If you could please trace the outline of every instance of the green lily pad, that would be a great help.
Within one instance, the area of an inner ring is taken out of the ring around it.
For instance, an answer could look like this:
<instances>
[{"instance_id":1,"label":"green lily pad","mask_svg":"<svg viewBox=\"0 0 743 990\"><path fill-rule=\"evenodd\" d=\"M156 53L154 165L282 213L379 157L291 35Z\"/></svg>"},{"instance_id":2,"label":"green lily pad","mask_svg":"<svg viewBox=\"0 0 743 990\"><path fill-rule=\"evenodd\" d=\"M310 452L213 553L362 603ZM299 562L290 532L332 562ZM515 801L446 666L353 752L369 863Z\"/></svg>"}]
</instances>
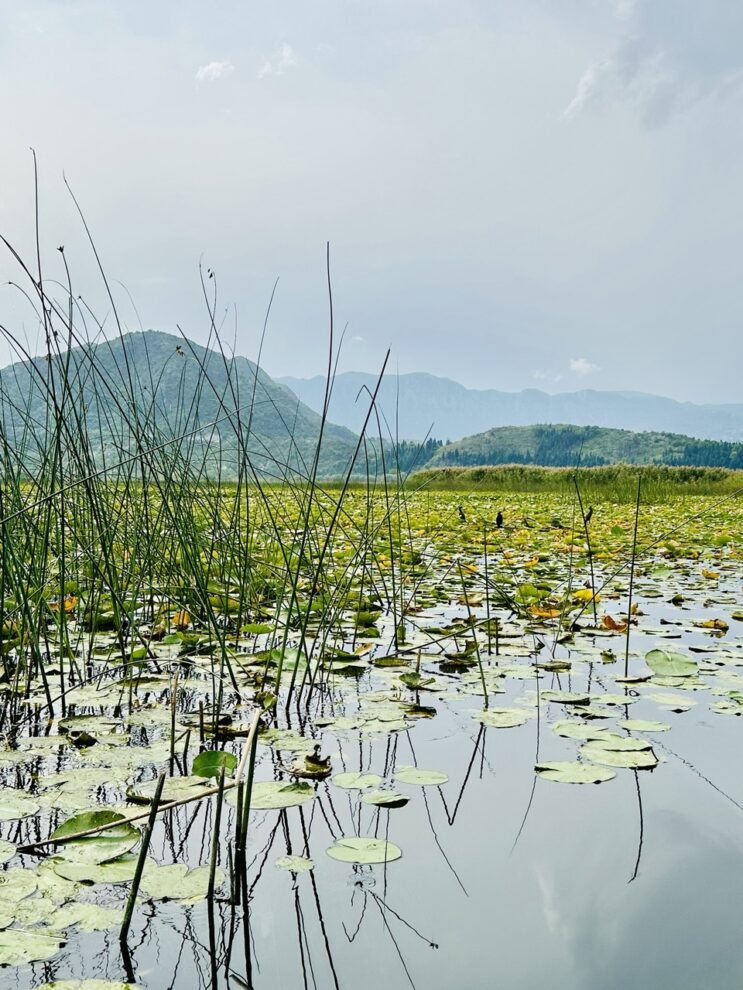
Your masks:
<instances>
[{"instance_id":1,"label":"green lily pad","mask_svg":"<svg viewBox=\"0 0 743 990\"><path fill-rule=\"evenodd\" d=\"M68 819L53 832L49 839L57 841L89 829L104 825L113 825L107 831L66 842L58 846L56 855L69 862L98 864L115 859L130 851L139 841L141 837L139 829L129 823L123 814L106 809L81 813Z\"/></svg>"},{"instance_id":2,"label":"green lily pad","mask_svg":"<svg viewBox=\"0 0 743 990\"><path fill-rule=\"evenodd\" d=\"M347 772L334 775L331 779L331 783L343 789L365 789L371 787L375 787L381 783L381 777L374 773L352 772Z\"/></svg>"},{"instance_id":3,"label":"green lily pad","mask_svg":"<svg viewBox=\"0 0 743 990\"><path fill-rule=\"evenodd\" d=\"M594 748L619 752L637 752L651 749L651 743L645 740L636 737L628 736L613 732L607 731L600 735L597 739L589 740L590 745Z\"/></svg>"},{"instance_id":4,"label":"green lily pad","mask_svg":"<svg viewBox=\"0 0 743 990\"><path fill-rule=\"evenodd\" d=\"M649 652L645 658L647 664L655 675L662 677L687 677L695 675L698 671L698 664L686 655L677 652L660 649L656 649Z\"/></svg>"},{"instance_id":5,"label":"green lily pad","mask_svg":"<svg viewBox=\"0 0 743 990\"><path fill-rule=\"evenodd\" d=\"M592 739L598 739L607 732L608 729L592 725L590 722L574 719L563 719L554 723L552 727L554 732L561 737L585 741Z\"/></svg>"},{"instance_id":6,"label":"green lily pad","mask_svg":"<svg viewBox=\"0 0 743 990\"><path fill-rule=\"evenodd\" d=\"M342 862L367 865L378 864L395 861L402 856L402 851L395 845L382 839L368 837L341 837L330 847L326 851L330 857Z\"/></svg>"},{"instance_id":7,"label":"green lily pad","mask_svg":"<svg viewBox=\"0 0 743 990\"><path fill-rule=\"evenodd\" d=\"M230 752L220 751L205 751L196 756L192 765L192 774L199 777L216 778L220 776L223 766L227 775L232 774L237 767L238 761L236 756Z\"/></svg>"},{"instance_id":8,"label":"green lily pad","mask_svg":"<svg viewBox=\"0 0 743 990\"><path fill-rule=\"evenodd\" d=\"M136 870L138 856L130 854L100 864L71 862L55 857L52 861L54 873L63 879L77 883L102 883L117 884L133 880Z\"/></svg>"},{"instance_id":9,"label":"green lily pad","mask_svg":"<svg viewBox=\"0 0 743 990\"><path fill-rule=\"evenodd\" d=\"M616 750L603 748L600 742L588 742L581 749L581 755L587 759L599 764L614 767L637 769L651 769L658 765L658 761L651 749L631 750Z\"/></svg>"},{"instance_id":10,"label":"green lily pad","mask_svg":"<svg viewBox=\"0 0 743 990\"><path fill-rule=\"evenodd\" d=\"M311 799L316 795L313 786L305 782L291 783L284 781L261 781L253 783L251 799L251 810L274 810L297 806ZM234 806L237 806L237 791L233 789L228 793L226 801Z\"/></svg>"},{"instance_id":11,"label":"green lily pad","mask_svg":"<svg viewBox=\"0 0 743 990\"><path fill-rule=\"evenodd\" d=\"M4 864L14 857L16 850L16 846L12 843L5 840L0 840L0 865Z\"/></svg>"},{"instance_id":12,"label":"green lily pad","mask_svg":"<svg viewBox=\"0 0 743 990\"><path fill-rule=\"evenodd\" d=\"M536 765L535 770L538 775L550 781L573 784L595 784L607 781L616 777L616 773L604 767L594 765L590 763L574 761L543 762Z\"/></svg>"},{"instance_id":13,"label":"green lily pad","mask_svg":"<svg viewBox=\"0 0 743 990\"><path fill-rule=\"evenodd\" d=\"M381 789L364 792L361 798L362 802L371 805L390 808L399 808L405 806L409 801L409 797L391 790Z\"/></svg>"},{"instance_id":14,"label":"green lily pad","mask_svg":"<svg viewBox=\"0 0 743 990\"><path fill-rule=\"evenodd\" d=\"M0 822L17 820L36 815L40 809L39 802L22 792L15 792L11 790L7 790L0 795Z\"/></svg>"},{"instance_id":15,"label":"green lily pad","mask_svg":"<svg viewBox=\"0 0 743 990\"><path fill-rule=\"evenodd\" d=\"M167 803L188 798L195 798L199 791L206 793L213 785L206 785L204 777L200 776L186 776L184 777L174 777L166 779L164 785L161 796L160 803ZM127 800L137 803L151 804L154 798L158 780L151 780L127 788Z\"/></svg>"},{"instance_id":16,"label":"green lily pad","mask_svg":"<svg viewBox=\"0 0 743 990\"><path fill-rule=\"evenodd\" d=\"M30 871L18 867L0 872L0 903L4 904L15 903L20 901L34 893L37 889L38 884L35 875Z\"/></svg>"},{"instance_id":17,"label":"green lily pad","mask_svg":"<svg viewBox=\"0 0 743 990\"><path fill-rule=\"evenodd\" d=\"M531 717L531 713L527 712L522 709L510 708L490 708L473 714L473 718L488 727L497 728L509 728L521 726Z\"/></svg>"},{"instance_id":18,"label":"green lily pad","mask_svg":"<svg viewBox=\"0 0 743 990\"><path fill-rule=\"evenodd\" d=\"M433 770L426 770L415 767L409 766L400 768L394 773L394 778L403 783L421 786L438 786L447 782L449 778L445 773Z\"/></svg>"},{"instance_id":19,"label":"green lily pad","mask_svg":"<svg viewBox=\"0 0 743 990\"><path fill-rule=\"evenodd\" d=\"M650 693L646 696L664 708L677 713L689 711L697 702L681 695L663 692Z\"/></svg>"},{"instance_id":20,"label":"green lily pad","mask_svg":"<svg viewBox=\"0 0 743 990\"><path fill-rule=\"evenodd\" d=\"M65 905L57 909L50 919L50 927L63 930L74 927L86 933L106 930L120 927L123 919L123 909L109 907L84 901Z\"/></svg>"},{"instance_id":21,"label":"green lily pad","mask_svg":"<svg viewBox=\"0 0 743 990\"><path fill-rule=\"evenodd\" d=\"M140 888L152 900L173 900L193 902L205 899L208 891L209 866L201 866L191 870L184 864L174 864L170 865L149 867L143 873ZM215 875L217 885L224 883L224 873L218 868Z\"/></svg>"},{"instance_id":22,"label":"green lily pad","mask_svg":"<svg viewBox=\"0 0 743 990\"><path fill-rule=\"evenodd\" d=\"M651 720L629 719L622 722L617 723L618 728L625 729L632 731L647 732L661 732L670 730L671 726L667 723Z\"/></svg>"},{"instance_id":23,"label":"green lily pad","mask_svg":"<svg viewBox=\"0 0 743 990\"><path fill-rule=\"evenodd\" d=\"M52 958L64 944L64 940L57 935L51 935L8 928L0 932L0 965L19 966L34 962L44 961Z\"/></svg>"},{"instance_id":24,"label":"green lily pad","mask_svg":"<svg viewBox=\"0 0 743 990\"><path fill-rule=\"evenodd\" d=\"M281 869L291 871L297 873L311 871L314 867L314 861L310 858L302 856L292 855L288 855L276 858L275 865Z\"/></svg>"}]
</instances>

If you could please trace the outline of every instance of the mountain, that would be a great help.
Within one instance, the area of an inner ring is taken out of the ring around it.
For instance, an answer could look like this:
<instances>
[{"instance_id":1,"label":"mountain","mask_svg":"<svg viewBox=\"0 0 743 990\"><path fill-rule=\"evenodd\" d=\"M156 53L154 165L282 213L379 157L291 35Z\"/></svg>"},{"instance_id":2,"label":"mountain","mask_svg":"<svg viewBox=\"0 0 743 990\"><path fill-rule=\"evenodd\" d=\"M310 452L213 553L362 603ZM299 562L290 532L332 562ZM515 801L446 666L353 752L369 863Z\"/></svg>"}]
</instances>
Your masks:
<instances>
[{"instance_id":1,"label":"mountain","mask_svg":"<svg viewBox=\"0 0 743 990\"><path fill-rule=\"evenodd\" d=\"M163 458L189 455L190 463L207 465L208 474L220 467L229 476L236 470L239 429L247 439L247 448L256 467L266 476L281 477L287 467L302 472L312 460L321 422L320 416L245 357L228 357L177 336L150 330L77 346L68 351L15 363L0 371L0 440L25 458L39 464L54 428L55 402L63 414L65 441L73 454L84 436L96 467L121 460L136 450L158 448ZM344 427L326 423L320 468L325 477L342 474L356 445L356 436Z\"/></svg>"},{"instance_id":2,"label":"mountain","mask_svg":"<svg viewBox=\"0 0 743 990\"><path fill-rule=\"evenodd\" d=\"M442 439L456 439L499 426L545 423L568 423L586 426L591 425L638 431L665 431L704 439L743 441L743 404L700 405L637 392L585 390L552 395L536 389L514 392L469 389L449 379L421 373L387 377L381 386L379 404L394 436L396 419L399 425L397 435L402 439L423 439L427 434ZM336 376L330 410L331 419L357 431L363 419L364 403L356 398L363 387L374 388L375 376L350 371ZM325 380L319 377L307 379L280 377L278 381L287 386L312 409L321 409Z\"/></svg>"},{"instance_id":3,"label":"mountain","mask_svg":"<svg viewBox=\"0 0 743 990\"><path fill-rule=\"evenodd\" d=\"M460 466L482 466L517 463L559 467L594 466L615 463L743 468L743 444L704 440L676 434L656 432L635 432L593 426L583 427L568 425L534 425L523 427L502 427L493 429L438 448L426 463L425 468Z\"/></svg>"}]
</instances>

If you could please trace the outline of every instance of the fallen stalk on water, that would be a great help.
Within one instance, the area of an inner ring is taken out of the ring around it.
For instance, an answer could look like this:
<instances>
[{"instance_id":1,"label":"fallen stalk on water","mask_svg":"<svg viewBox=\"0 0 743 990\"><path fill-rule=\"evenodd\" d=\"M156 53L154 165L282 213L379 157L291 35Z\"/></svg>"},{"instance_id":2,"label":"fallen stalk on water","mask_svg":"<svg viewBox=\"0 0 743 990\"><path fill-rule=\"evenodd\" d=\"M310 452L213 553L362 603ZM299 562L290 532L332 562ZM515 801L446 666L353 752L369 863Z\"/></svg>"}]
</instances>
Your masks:
<instances>
[{"instance_id":1,"label":"fallen stalk on water","mask_svg":"<svg viewBox=\"0 0 743 990\"><path fill-rule=\"evenodd\" d=\"M159 802L166 778L166 774L164 770L159 776L152 805L149 813L147 825L144 832L141 847L131 888L128 897L119 937L121 942L126 942L135 906L150 843L152 833L156 819Z\"/></svg>"},{"instance_id":2,"label":"fallen stalk on water","mask_svg":"<svg viewBox=\"0 0 743 990\"><path fill-rule=\"evenodd\" d=\"M59 839L49 839L17 847L17 853L31 853L44 847L64 844L107 831L122 824L120 819L111 822L72 834ZM252 747L253 740L257 732L261 711L257 711L252 721L249 734L245 742L235 776L232 780L224 784L224 790L234 788L239 784ZM219 793L221 787L217 786L183 798L163 804L157 807L157 814ZM130 817L124 817L128 824L150 818L151 808L146 811Z\"/></svg>"}]
</instances>

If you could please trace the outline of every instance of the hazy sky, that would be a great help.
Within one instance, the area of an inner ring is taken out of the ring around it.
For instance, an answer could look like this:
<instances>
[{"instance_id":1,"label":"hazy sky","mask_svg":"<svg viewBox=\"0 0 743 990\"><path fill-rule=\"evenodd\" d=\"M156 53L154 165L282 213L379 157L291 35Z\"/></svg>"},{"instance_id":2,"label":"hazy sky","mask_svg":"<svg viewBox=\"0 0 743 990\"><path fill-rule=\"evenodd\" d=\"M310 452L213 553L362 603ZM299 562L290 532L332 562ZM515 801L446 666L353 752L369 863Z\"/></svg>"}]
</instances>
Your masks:
<instances>
[{"instance_id":1,"label":"hazy sky","mask_svg":"<svg viewBox=\"0 0 743 990\"><path fill-rule=\"evenodd\" d=\"M337 325L349 324L341 368L375 370L390 344L394 367L451 376L470 386L515 389L633 388L701 401L743 401L743 3L739 0L203 0L0 1L0 231L26 254L33 247L32 145L39 158L42 238L48 275L61 273L56 246L63 243L78 291L104 316L107 308L62 172L66 175L85 212L109 277L127 285L145 327L183 331L203 341L207 323L198 277L199 258L217 271L220 310L240 352L253 356L274 279L280 277L264 364L271 374L311 375L324 368L327 328L325 241L330 240ZM12 289L1 287L0 321L35 338L36 326ZM122 287L115 287L130 328L141 325ZM0 278L11 270L3 256Z\"/></svg>"}]
</instances>

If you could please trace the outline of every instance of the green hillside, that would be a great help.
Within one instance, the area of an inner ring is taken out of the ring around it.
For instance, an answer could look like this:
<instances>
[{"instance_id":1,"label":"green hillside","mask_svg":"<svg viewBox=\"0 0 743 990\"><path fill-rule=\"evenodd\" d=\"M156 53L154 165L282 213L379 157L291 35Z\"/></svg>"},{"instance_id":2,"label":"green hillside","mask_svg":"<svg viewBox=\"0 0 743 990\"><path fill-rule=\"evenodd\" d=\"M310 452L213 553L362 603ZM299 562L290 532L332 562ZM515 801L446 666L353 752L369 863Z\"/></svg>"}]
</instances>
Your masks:
<instances>
[{"instance_id":1,"label":"green hillside","mask_svg":"<svg viewBox=\"0 0 743 990\"><path fill-rule=\"evenodd\" d=\"M148 331L129 334L44 357L15 363L0 371L0 430L6 451L15 451L28 465L41 463L47 455L47 443L55 417L61 417L70 446L80 446L81 435L96 467L113 464L134 450L158 448L156 461L159 470L177 462L204 467L207 473L234 474L240 447L248 451L252 465L264 476L280 478L288 471L304 473L313 458L321 422L320 416L244 357L230 357L167 333ZM328 423L325 428L320 467L323 476L337 476L346 469L357 439L348 429Z\"/></svg>"},{"instance_id":2,"label":"green hillside","mask_svg":"<svg viewBox=\"0 0 743 990\"><path fill-rule=\"evenodd\" d=\"M636 432L593 426L551 425L496 427L439 448L425 465L430 468L522 464L561 467L584 467L623 463L639 465L662 464L676 466L698 466L743 469L743 443L701 440L677 434L654 432Z\"/></svg>"}]
</instances>

